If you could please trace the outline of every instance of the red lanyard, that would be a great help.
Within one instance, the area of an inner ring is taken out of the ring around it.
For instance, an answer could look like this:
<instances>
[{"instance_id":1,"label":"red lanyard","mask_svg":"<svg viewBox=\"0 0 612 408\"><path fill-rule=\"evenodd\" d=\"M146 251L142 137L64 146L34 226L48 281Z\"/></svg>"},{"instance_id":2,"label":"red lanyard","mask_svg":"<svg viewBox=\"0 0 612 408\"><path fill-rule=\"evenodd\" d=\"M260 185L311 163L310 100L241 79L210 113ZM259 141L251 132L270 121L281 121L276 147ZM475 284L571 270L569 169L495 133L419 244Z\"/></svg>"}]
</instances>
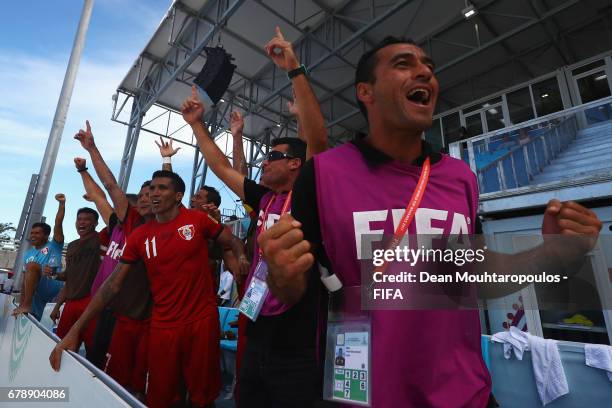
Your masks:
<instances>
[{"instance_id":1,"label":"red lanyard","mask_svg":"<svg viewBox=\"0 0 612 408\"><path fill-rule=\"evenodd\" d=\"M267 229L266 224L268 217L269 210L271 206L276 199L278 195L274 194L272 198L269 201L265 208L263 217L262 224L258 232L258 236ZM284 202L281 212L280 216L284 215L287 212L292 200L292 190L287 195ZM263 253L262 248L259 248L259 256L261 257Z\"/></svg>"},{"instance_id":2,"label":"red lanyard","mask_svg":"<svg viewBox=\"0 0 612 408\"><path fill-rule=\"evenodd\" d=\"M402 217L391 242L386 249L389 249L397 247L406 233L410 224L413 221L416 211L419 207L424 194L425 190L430 174L430 160L428 156L423 164L421 173L416 187ZM383 273L386 270L387 262L386 261L375 271Z\"/></svg>"}]
</instances>

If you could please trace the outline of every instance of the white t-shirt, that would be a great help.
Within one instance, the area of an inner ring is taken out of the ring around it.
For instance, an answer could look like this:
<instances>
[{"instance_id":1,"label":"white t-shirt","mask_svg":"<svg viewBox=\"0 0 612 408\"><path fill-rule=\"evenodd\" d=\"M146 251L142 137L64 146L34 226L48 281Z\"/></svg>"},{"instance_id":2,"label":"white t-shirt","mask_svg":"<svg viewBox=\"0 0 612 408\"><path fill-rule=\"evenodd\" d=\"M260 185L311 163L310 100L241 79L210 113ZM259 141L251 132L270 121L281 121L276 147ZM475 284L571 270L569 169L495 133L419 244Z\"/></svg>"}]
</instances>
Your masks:
<instances>
[{"instance_id":1,"label":"white t-shirt","mask_svg":"<svg viewBox=\"0 0 612 408\"><path fill-rule=\"evenodd\" d=\"M221 273L220 278L220 282L219 286L218 295L221 299L229 300L231 296L232 287L233 283L233 278L232 273L226 270Z\"/></svg>"}]
</instances>

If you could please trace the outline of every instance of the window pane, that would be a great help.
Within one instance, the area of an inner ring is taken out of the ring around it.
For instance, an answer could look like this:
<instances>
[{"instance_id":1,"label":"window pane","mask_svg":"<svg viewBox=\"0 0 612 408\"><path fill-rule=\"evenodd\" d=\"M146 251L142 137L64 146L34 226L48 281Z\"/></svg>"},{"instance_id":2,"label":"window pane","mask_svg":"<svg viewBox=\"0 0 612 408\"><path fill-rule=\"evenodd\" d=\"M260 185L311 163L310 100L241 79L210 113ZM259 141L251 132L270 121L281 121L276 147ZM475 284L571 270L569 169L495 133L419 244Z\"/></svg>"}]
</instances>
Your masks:
<instances>
[{"instance_id":1,"label":"window pane","mask_svg":"<svg viewBox=\"0 0 612 408\"><path fill-rule=\"evenodd\" d=\"M563 105L557 79L558 78L554 77L532 85L532 86L536 110L538 117L563 110Z\"/></svg>"},{"instance_id":2,"label":"window pane","mask_svg":"<svg viewBox=\"0 0 612 408\"><path fill-rule=\"evenodd\" d=\"M459 116L458 112L445 116L441 118L445 142L447 146L451 143L459 140L466 139L465 135L461 133L461 128Z\"/></svg>"},{"instance_id":3,"label":"window pane","mask_svg":"<svg viewBox=\"0 0 612 408\"><path fill-rule=\"evenodd\" d=\"M482 124L481 117L480 113L476 113L465 117L467 132L468 137L472 137L477 136L483 133L483 129Z\"/></svg>"},{"instance_id":4,"label":"window pane","mask_svg":"<svg viewBox=\"0 0 612 408\"><path fill-rule=\"evenodd\" d=\"M610 96L610 90L607 79L607 76L604 71L600 71L579 79L576 81L578 86L582 103L586 103L592 101Z\"/></svg>"},{"instance_id":5,"label":"window pane","mask_svg":"<svg viewBox=\"0 0 612 408\"><path fill-rule=\"evenodd\" d=\"M485 111L485 115L487 122L487 127L489 132L500 129L506 126L504 120L502 111L501 106L497 106L489 109Z\"/></svg>"},{"instance_id":6,"label":"window pane","mask_svg":"<svg viewBox=\"0 0 612 408\"><path fill-rule=\"evenodd\" d=\"M485 102L462 109L464 115L470 112L473 112L477 110L480 110L489 106L492 105L496 104L501 103L501 97L496 97L492 99Z\"/></svg>"},{"instance_id":7,"label":"window pane","mask_svg":"<svg viewBox=\"0 0 612 408\"><path fill-rule=\"evenodd\" d=\"M601 59L578 68L574 69L572 72L573 75L578 75L581 73L586 72L594 68L604 65L604 61L605 60Z\"/></svg>"},{"instance_id":8,"label":"window pane","mask_svg":"<svg viewBox=\"0 0 612 408\"><path fill-rule=\"evenodd\" d=\"M516 124L530 120L534 118L533 110L531 104L531 100L528 87L514 92L507 94L506 98L507 100L510 117L512 124Z\"/></svg>"}]
</instances>

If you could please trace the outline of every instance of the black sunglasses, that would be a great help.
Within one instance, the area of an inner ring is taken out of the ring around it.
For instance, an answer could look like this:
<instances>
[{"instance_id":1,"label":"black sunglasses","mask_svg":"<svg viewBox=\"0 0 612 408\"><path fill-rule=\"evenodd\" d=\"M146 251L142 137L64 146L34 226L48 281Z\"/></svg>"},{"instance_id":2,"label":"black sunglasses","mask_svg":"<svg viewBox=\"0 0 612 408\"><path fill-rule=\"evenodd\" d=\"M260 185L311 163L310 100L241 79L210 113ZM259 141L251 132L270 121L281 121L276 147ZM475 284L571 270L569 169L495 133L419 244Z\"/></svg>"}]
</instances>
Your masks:
<instances>
[{"instance_id":1,"label":"black sunglasses","mask_svg":"<svg viewBox=\"0 0 612 408\"><path fill-rule=\"evenodd\" d=\"M275 161L287 158L288 159L293 159L294 157L286 153L284 153L279 151L271 150L266 157L266 160L269 162Z\"/></svg>"}]
</instances>

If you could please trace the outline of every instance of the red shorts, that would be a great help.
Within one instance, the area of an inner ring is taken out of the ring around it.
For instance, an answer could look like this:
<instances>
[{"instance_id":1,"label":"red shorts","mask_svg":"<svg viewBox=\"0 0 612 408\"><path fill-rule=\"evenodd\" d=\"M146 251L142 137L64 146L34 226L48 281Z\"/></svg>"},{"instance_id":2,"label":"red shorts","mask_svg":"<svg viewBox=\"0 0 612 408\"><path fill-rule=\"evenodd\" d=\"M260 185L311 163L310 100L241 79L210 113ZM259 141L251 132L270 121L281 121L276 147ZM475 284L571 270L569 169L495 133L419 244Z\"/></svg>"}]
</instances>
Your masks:
<instances>
[{"instance_id":1,"label":"red shorts","mask_svg":"<svg viewBox=\"0 0 612 408\"><path fill-rule=\"evenodd\" d=\"M219 345L220 337L218 309L214 307L214 313L209 313L201 320L178 327L164 328L155 328L151 327L149 339L149 372L147 388L147 407L168 407L179 398L181 378L186 386L192 403L201 406L213 403L218 396L221 388L220 367L220 350Z\"/></svg>"},{"instance_id":2,"label":"red shorts","mask_svg":"<svg viewBox=\"0 0 612 408\"><path fill-rule=\"evenodd\" d=\"M91 296L87 296L80 299L67 300L64 305L56 332L57 336L63 339L73 325L80 317L85 310L91 299ZM86 347L90 348L92 344L92 341L96 326L96 320L95 318L90 321L85 329L81 334L80 341L85 343Z\"/></svg>"},{"instance_id":3,"label":"red shorts","mask_svg":"<svg viewBox=\"0 0 612 408\"><path fill-rule=\"evenodd\" d=\"M122 386L129 389L133 392L145 392L148 363L149 320L135 320L123 315L115 314L116 321L112 335L111 342L106 357L106 361L104 371Z\"/></svg>"}]
</instances>

